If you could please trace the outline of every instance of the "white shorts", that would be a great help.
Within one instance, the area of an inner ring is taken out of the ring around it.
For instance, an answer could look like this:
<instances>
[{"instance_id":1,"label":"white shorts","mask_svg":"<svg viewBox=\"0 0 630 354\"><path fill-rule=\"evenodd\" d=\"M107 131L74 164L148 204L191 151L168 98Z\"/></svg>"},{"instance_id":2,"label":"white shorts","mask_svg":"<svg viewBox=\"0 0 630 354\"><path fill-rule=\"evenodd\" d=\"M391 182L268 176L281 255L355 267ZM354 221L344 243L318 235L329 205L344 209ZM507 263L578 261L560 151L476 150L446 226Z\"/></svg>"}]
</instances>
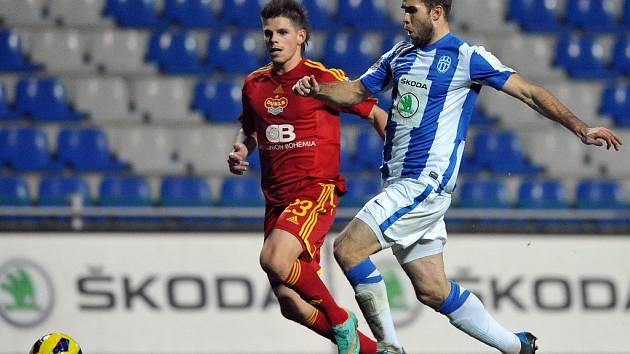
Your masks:
<instances>
[{"instance_id":1,"label":"white shorts","mask_svg":"<svg viewBox=\"0 0 630 354\"><path fill-rule=\"evenodd\" d=\"M441 253L448 237L443 217L451 203L451 194L443 192L438 194L435 190L435 184L420 180L400 179L386 185L382 192L366 203L356 216L370 226L377 237L383 249L391 248L398 260L402 264L431 255Z\"/></svg>"}]
</instances>

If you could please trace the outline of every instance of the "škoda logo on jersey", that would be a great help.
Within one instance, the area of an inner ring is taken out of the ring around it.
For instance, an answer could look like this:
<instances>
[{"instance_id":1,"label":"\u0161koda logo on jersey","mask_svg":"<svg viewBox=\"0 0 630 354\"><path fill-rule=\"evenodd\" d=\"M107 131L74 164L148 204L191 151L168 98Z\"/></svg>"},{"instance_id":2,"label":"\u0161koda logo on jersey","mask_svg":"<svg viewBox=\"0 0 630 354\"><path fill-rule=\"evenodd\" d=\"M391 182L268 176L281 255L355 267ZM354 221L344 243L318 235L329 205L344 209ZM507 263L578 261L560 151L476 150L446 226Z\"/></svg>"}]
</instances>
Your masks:
<instances>
[{"instance_id":1,"label":"\u0161koda logo on jersey","mask_svg":"<svg viewBox=\"0 0 630 354\"><path fill-rule=\"evenodd\" d=\"M270 114L277 115L283 112L284 108L288 107L288 99L285 97L281 97L277 94L276 96L272 98L268 98L264 101L264 105L267 110Z\"/></svg>"}]
</instances>

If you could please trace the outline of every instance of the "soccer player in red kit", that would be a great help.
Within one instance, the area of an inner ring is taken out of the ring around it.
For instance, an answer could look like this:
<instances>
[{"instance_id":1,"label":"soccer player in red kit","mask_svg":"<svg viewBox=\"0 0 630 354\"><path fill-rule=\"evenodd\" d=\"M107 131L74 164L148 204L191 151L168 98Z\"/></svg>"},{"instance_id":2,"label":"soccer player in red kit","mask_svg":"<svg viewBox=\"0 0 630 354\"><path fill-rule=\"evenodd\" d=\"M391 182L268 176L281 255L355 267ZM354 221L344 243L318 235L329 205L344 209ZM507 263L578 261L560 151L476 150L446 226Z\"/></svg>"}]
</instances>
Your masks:
<instances>
[{"instance_id":1,"label":"soccer player in red kit","mask_svg":"<svg viewBox=\"0 0 630 354\"><path fill-rule=\"evenodd\" d=\"M265 43L271 63L253 72L246 78L243 88L243 110L239 118L242 128L228 160L230 172L241 175L248 167L247 157L258 146L260 156L262 180L261 184L266 203L264 230L265 241L260 254L260 262L279 301L283 316L299 323L332 340L337 344L340 354L376 353L376 342L356 331L357 321L355 315L338 306L318 274L321 248L326 234L333 224L339 197L346 192L345 182L340 173L340 111L353 113L371 121L382 137L388 114L375 105L376 101L368 100L348 108L332 106L317 100L298 96L292 90L293 83L305 75L313 75L323 82L348 80L342 70L325 68L321 63L304 58L303 52L309 37L309 25L303 7L293 0L271 0L261 11Z\"/></svg>"}]
</instances>

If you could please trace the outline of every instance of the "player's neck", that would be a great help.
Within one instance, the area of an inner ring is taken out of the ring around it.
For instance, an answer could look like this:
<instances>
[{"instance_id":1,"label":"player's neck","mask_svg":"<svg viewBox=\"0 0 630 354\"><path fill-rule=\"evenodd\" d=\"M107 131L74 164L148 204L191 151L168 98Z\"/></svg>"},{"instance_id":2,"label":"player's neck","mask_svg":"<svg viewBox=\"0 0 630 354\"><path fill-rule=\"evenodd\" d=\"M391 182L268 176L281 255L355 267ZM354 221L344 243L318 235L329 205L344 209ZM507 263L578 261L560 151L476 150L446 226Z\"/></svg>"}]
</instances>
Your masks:
<instances>
[{"instance_id":1,"label":"player's neck","mask_svg":"<svg viewBox=\"0 0 630 354\"><path fill-rule=\"evenodd\" d=\"M282 75L292 70L297 67L302 60L303 59L301 55L296 55L287 61L287 62L280 64L273 63L273 72L278 75Z\"/></svg>"},{"instance_id":2,"label":"player's neck","mask_svg":"<svg viewBox=\"0 0 630 354\"><path fill-rule=\"evenodd\" d=\"M427 45L431 45L437 42L441 39L443 38L450 33L450 29L447 22L446 24L441 24L436 27L432 38L429 44Z\"/></svg>"}]
</instances>

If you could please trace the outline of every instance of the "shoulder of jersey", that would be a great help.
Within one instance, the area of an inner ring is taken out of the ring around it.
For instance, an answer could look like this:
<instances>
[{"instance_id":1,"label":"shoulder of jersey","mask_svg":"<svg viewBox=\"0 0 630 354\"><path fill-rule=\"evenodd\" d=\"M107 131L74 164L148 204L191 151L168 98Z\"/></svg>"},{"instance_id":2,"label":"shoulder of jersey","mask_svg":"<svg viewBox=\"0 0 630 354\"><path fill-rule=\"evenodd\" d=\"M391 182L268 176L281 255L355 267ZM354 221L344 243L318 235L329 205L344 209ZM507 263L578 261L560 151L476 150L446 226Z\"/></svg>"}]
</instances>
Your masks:
<instances>
[{"instance_id":1,"label":"shoulder of jersey","mask_svg":"<svg viewBox=\"0 0 630 354\"><path fill-rule=\"evenodd\" d=\"M248 81L254 79L263 75L269 74L269 73L272 69L272 64L270 63L268 64L263 66L253 71L247 76L246 81Z\"/></svg>"},{"instance_id":2,"label":"shoulder of jersey","mask_svg":"<svg viewBox=\"0 0 630 354\"><path fill-rule=\"evenodd\" d=\"M318 80L323 82L340 81L345 81L349 79L343 70L334 68L327 68L320 62L315 61L308 59L304 63L305 66L311 74L315 76Z\"/></svg>"}]
</instances>

